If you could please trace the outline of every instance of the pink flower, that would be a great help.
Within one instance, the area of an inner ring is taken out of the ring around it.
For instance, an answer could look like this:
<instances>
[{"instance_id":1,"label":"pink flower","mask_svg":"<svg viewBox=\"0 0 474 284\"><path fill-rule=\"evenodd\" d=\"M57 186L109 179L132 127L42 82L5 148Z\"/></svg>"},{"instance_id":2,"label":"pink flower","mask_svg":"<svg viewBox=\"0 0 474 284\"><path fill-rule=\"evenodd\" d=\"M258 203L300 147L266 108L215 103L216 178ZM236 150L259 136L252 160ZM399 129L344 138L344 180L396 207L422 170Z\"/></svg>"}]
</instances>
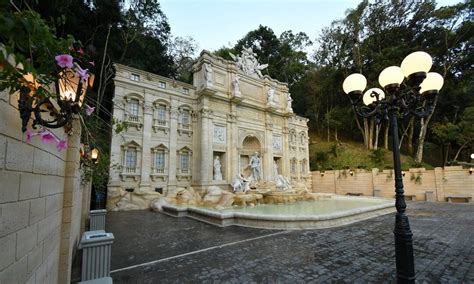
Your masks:
<instances>
[{"instance_id":1,"label":"pink flower","mask_svg":"<svg viewBox=\"0 0 474 284\"><path fill-rule=\"evenodd\" d=\"M95 108L96 107L92 107L88 105L86 105L87 109L86 107L86 115L89 116L94 112Z\"/></svg>"},{"instance_id":2,"label":"pink flower","mask_svg":"<svg viewBox=\"0 0 474 284\"><path fill-rule=\"evenodd\" d=\"M25 134L26 136L26 143L29 143L27 144L31 143L31 139L33 135L33 134L29 128L28 127Z\"/></svg>"},{"instance_id":3,"label":"pink flower","mask_svg":"<svg viewBox=\"0 0 474 284\"><path fill-rule=\"evenodd\" d=\"M76 65L76 73L81 79L82 83L85 83L88 79L89 78L88 69L82 69L80 66Z\"/></svg>"},{"instance_id":4,"label":"pink flower","mask_svg":"<svg viewBox=\"0 0 474 284\"><path fill-rule=\"evenodd\" d=\"M84 55L84 51L83 48L79 48L78 53L82 55Z\"/></svg>"},{"instance_id":5,"label":"pink flower","mask_svg":"<svg viewBox=\"0 0 474 284\"><path fill-rule=\"evenodd\" d=\"M90 61L89 63L90 65L95 66L95 61Z\"/></svg>"},{"instance_id":6,"label":"pink flower","mask_svg":"<svg viewBox=\"0 0 474 284\"><path fill-rule=\"evenodd\" d=\"M73 66L73 58L71 55L65 54L61 54L63 55L57 55L55 58L58 65L59 66L62 68L72 68Z\"/></svg>"},{"instance_id":7,"label":"pink flower","mask_svg":"<svg viewBox=\"0 0 474 284\"><path fill-rule=\"evenodd\" d=\"M66 150L68 147L67 141L65 140L60 140L57 144L57 150L59 151Z\"/></svg>"},{"instance_id":8,"label":"pink flower","mask_svg":"<svg viewBox=\"0 0 474 284\"><path fill-rule=\"evenodd\" d=\"M49 144L57 141L56 137L52 134L49 132L45 131L45 132L40 133L42 143L45 144Z\"/></svg>"}]
</instances>

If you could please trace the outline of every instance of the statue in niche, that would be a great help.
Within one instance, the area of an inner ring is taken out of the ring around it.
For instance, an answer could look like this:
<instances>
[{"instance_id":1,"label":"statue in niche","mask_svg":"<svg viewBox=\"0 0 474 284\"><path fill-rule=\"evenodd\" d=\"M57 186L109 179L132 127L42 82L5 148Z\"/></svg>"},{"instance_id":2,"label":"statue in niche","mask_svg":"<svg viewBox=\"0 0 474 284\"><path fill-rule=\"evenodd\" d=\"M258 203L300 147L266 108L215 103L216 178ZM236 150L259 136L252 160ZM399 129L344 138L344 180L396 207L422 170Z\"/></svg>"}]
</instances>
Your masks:
<instances>
[{"instance_id":1,"label":"statue in niche","mask_svg":"<svg viewBox=\"0 0 474 284\"><path fill-rule=\"evenodd\" d=\"M240 88L239 76L236 74L233 78L232 82L233 90L233 96L239 96L241 95Z\"/></svg>"},{"instance_id":2,"label":"statue in niche","mask_svg":"<svg viewBox=\"0 0 474 284\"><path fill-rule=\"evenodd\" d=\"M268 64L262 64L264 65L259 64L256 58L256 54L253 52L252 48L248 47L249 48L243 48L240 56L237 56L229 52L229 54L236 62L237 67L244 72L244 74L251 76L260 78L263 77L261 70L262 70L268 67Z\"/></svg>"},{"instance_id":3,"label":"statue in niche","mask_svg":"<svg viewBox=\"0 0 474 284\"><path fill-rule=\"evenodd\" d=\"M212 75L213 71L211 66L207 63L205 63L203 64L204 70L204 76L205 84L208 85L212 85Z\"/></svg>"},{"instance_id":4,"label":"statue in niche","mask_svg":"<svg viewBox=\"0 0 474 284\"><path fill-rule=\"evenodd\" d=\"M244 193L250 190L250 180L246 179L242 174L243 173L238 173L240 174L237 174L233 181L232 185L234 193L235 192L244 192Z\"/></svg>"},{"instance_id":5,"label":"statue in niche","mask_svg":"<svg viewBox=\"0 0 474 284\"><path fill-rule=\"evenodd\" d=\"M269 88L267 92L267 102L270 104L275 104L276 102L275 94L275 90L273 88Z\"/></svg>"},{"instance_id":6,"label":"statue in niche","mask_svg":"<svg viewBox=\"0 0 474 284\"><path fill-rule=\"evenodd\" d=\"M290 93L287 93L287 111L289 112L293 112L292 105L292 101L293 101L291 97Z\"/></svg>"},{"instance_id":7,"label":"statue in niche","mask_svg":"<svg viewBox=\"0 0 474 284\"><path fill-rule=\"evenodd\" d=\"M275 185L278 190L280 190L284 191L291 188L289 180L282 175L281 176L278 172L278 166L275 160L274 161L274 177Z\"/></svg>"},{"instance_id":8,"label":"statue in niche","mask_svg":"<svg viewBox=\"0 0 474 284\"><path fill-rule=\"evenodd\" d=\"M218 156L216 156L214 160L214 165L213 163L214 169L214 177L213 179L217 181L221 181L223 179L221 169L221 164Z\"/></svg>"},{"instance_id":9,"label":"statue in niche","mask_svg":"<svg viewBox=\"0 0 474 284\"><path fill-rule=\"evenodd\" d=\"M251 156L249 163L249 165L251 169L251 180L255 182L258 182L260 179L260 159L259 154L260 153L256 152Z\"/></svg>"}]
</instances>

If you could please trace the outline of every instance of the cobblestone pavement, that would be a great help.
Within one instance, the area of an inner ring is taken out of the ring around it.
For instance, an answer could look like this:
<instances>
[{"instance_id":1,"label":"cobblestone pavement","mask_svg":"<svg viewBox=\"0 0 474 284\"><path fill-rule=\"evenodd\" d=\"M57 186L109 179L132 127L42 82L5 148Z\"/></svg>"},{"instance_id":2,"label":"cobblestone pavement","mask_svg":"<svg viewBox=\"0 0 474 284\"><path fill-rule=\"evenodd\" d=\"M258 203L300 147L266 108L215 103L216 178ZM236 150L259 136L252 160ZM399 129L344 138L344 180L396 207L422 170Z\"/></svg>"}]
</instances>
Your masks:
<instances>
[{"instance_id":1,"label":"cobblestone pavement","mask_svg":"<svg viewBox=\"0 0 474 284\"><path fill-rule=\"evenodd\" d=\"M186 218L175 218L147 211L129 212L110 212L107 217L107 231L113 232L116 238L112 250L112 266L114 283L304 283L311 282L354 283L391 283L395 281L395 263L393 230L394 213L341 227L320 230L288 231L262 230L238 227L220 228ZM411 202L407 211L414 236L414 248L417 283L474 283L474 204L461 204Z\"/></svg>"}]
</instances>

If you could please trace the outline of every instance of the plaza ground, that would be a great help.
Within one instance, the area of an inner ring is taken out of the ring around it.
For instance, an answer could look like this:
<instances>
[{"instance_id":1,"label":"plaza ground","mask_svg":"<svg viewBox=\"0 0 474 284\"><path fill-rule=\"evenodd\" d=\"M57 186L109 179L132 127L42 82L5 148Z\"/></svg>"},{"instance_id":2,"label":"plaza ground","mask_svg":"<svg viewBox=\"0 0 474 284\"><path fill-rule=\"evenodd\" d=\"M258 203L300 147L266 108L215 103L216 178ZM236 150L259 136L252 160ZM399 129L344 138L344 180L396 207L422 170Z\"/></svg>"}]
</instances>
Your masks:
<instances>
[{"instance_id":1,"label":"plaza ground","mask_svg":"<svg viewBox=\"0 0 474 284\"><path fill-rule=\"evenodd\" d=\"M107 230L115 235L112 252L111 275L116 283L280 283L333 282L365 283L369 282L390 283L395 281L395 265L393 229L394 225L394 213L349 225L330 229L294 231L269 230L235 227L220 228L187 218L175 218L159 213L144 211L109 212L107 216ZM417 279L418 283L474 283L474 204L461 204L409 202L407 212L414 237L414 250Z\"/></svg>"}]
</instances>

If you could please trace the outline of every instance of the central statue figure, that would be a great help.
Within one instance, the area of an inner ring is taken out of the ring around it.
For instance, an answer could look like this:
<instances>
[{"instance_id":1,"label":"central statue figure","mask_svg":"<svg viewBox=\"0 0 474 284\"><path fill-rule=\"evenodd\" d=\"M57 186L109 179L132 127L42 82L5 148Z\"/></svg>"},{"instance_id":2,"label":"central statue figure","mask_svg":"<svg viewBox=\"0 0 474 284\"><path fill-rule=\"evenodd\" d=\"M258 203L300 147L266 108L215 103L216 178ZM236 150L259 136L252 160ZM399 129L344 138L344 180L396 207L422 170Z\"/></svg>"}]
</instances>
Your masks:
<instances>
[{"instance_id":1,"label":"central statue figure","mask_svg":"<svg viewBox=\"0 0 474 284\"><path fill-rule=\"evenodd\" d=\"M259 154L260 153L256 152L251 156L249 163L249 164L251 168L251 180L257 182L260 180L260 159Z\"/></svg>"}]
</instances>

